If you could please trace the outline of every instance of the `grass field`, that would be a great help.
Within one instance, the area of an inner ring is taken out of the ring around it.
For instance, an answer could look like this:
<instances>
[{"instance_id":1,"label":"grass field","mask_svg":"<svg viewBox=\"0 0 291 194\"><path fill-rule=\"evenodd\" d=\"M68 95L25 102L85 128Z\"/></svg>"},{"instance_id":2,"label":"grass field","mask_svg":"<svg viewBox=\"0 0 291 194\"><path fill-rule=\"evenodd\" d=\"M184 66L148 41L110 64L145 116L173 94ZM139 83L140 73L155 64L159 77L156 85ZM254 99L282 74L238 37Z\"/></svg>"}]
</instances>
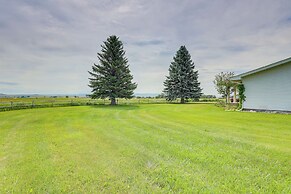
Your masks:
<instances>
[{"instance_id":1,"label":"grass field","mask_svg":"<svg viewBox=\"0 0 291 194\"><path fill-rule=\"evenodd\" d=\"M105 106L89 106L67 107L34 109L0 112L0 193L87 193L91 192L120 193L167 193L171 192L198 193L291 193L291 161L291 115L284 115L260 113L232 112L227 112L213 105L199 104L156 104L128 105L115 107Z\"/></svg>"}]
</instances>

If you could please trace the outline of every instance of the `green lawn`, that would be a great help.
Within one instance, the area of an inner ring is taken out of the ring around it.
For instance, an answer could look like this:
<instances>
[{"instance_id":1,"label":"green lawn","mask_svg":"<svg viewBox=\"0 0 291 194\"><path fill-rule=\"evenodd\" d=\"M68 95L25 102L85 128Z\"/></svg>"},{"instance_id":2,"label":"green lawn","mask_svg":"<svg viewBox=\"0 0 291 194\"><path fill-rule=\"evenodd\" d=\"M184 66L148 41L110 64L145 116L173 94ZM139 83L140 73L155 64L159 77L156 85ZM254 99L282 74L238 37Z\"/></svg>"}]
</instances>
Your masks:
<instances>
[{"instance_id":1,"label":"green lawn","mask_svg":"<svg viewBox=\"0 0 291 194\"><path fill-rule=\"evenodd\" d=\"M284 115L260 113L232 112L227 112L213 105L199 104L188 104L184 105L174 104L163 104L155 105L133 105L113 107L107 106L86 106L21 110L5 112L0 112L0 193L97 193L101 192L110 193L167 193L171 192L198 193L291 193L291 187L291 115Z\"/></svg>"}]
</instances>

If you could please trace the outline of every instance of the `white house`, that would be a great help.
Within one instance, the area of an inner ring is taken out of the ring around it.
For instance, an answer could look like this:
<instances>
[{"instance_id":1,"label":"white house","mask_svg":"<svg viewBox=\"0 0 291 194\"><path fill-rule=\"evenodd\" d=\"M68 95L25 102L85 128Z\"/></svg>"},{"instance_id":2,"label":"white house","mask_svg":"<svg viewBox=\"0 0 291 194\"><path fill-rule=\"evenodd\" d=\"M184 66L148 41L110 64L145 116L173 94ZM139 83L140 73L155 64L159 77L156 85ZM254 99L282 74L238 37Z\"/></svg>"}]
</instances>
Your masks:
<instances>
[{"instance_id":1,"label":"white house","mask_svg":"<svg viewBox=\"0 0 291 194\"><path fill-rule=\"evenodd\" d=\"M243 103L243 110L263 110L286 111L291 112L291 57L265 66L248 72L237 75L231 78L235 82L239 82L245 85L245 93L246 99Z\"/></svg>"}]
</instances>

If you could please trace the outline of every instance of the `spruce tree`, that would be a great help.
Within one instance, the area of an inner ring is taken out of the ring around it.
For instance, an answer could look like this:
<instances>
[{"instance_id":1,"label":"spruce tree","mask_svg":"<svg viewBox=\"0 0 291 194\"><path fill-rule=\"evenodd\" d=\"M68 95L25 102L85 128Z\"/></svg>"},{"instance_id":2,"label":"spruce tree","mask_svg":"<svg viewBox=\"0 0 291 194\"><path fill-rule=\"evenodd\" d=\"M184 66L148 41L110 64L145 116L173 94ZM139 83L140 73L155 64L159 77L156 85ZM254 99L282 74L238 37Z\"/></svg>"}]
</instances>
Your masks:
<instances>
[{"instance_id":1,"label":"spruce tree","mask_svg":"<svg viewBox=\"0 0 291 194\"><path fill-rule=\"evenodd\" d=\"M116 105L116 98L126 98L128 99L133 97L133 91L137 88L137 84L132 82L133 77L130 72L127 58L125 56L125 52L123 48L123 44L117 36L113 35L108 38L101 47L102 48L100 53L98 53L99 64L94 64L92 67L92 71L88 73L92 76L89 80L89 85L92 89L91 98L109 98L111 101L111 105Z\"/></svg>"},{"instance_id":2,"label":"spruce tree","mask_svg":"<svg viewBox=\"0 0 291 194\"><path fill-rule=\"evenodd\" d=\"M180 103L185 103L188 99L197 100L200 98L202 89L200 87L200 83L198 80L198 71L194 71L195 66L191 59L191 56L185 46L181 46L174 57L172 62L169 68L169 76L166 76L166 79L164 83L165 89L164 87L164 92L166 96L166 99L170 101L175 100L180 97Z\"/></svg>"}]
</instances>

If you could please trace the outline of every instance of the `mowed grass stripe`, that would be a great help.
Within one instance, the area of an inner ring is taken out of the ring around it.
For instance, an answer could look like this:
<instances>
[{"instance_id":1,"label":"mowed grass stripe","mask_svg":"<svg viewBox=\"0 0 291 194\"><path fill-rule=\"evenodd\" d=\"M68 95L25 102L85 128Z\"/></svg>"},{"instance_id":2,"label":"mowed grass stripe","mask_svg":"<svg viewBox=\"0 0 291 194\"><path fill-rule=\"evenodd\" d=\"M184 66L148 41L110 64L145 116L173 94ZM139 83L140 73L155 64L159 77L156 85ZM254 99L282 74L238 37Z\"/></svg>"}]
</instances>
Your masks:
<instances>
[{"instance_id":1,"label":"mowed grass stripe","mask_svg":"<svg viewBox=\"0 0 291 194\"><path fill-rule=\"evenodd\" d=\"M249 147L246 146L242 147L244 151L247 147L247 149L252 150L253 150L251 146L247 146ZM239 147L235 147L235 150L236 152L239 151ZM254 155L255 157L255 154L251 154L251 157L249 158L253 158ZM218 153L217 152L217 150L216 150L214 154ZM241 148L241 144L237 144L240 146ZM224 144L227 142L222 143ZM173 150L172 147L171 150ZM265 167L264 165L263 168ZM228 150L227 152L229 152Z\"/></svg>"},{"instance_id":2,"label":"mowed grass stripe","mask_svg":"<svg viewBox=\"0 0 291 194\"><path fill-rule=\"evenodd\" d=\"M137 120L136 118L135 120ZM157 130L156 128L155 130ZM172 150L172 149L171 148L171 150Z\"/></svg>"},{"instance_id":3,"label":"mowed grass stripe","mask_svg":"<svg viewBox=\"0 0 291 194\"><path fill-rule=\"evenodd\" d=\"M52 193L71 192L129 192L133 193L158 192L226 192L230 193L245 192L290 192L290 186L290 135L290 115L279 115L248 113L226 112L212 105L148 105L109 107L109 106L53 108L19 111L0 113L0 142L3 149L0 154L2 158L6 157L4 161L0 161L0 178L4 178L0 185L0 192L12 191L17 192L48 192ZM280 138L284 139L281 143L277 142ZM266 133L261 133L265 129Z\"/></svg>"},{"instance_id":4,"label":"mowed grass stripe","mask_svg":"<svg viewBox=\"0 0 291 194\"><path fill-rule=\"evenodd\" d=\"M290 115L280 115L260 113L223 112L225 113L220 115L221 111L215 111L215 115L211 114L212 111L209 108L205 116L205 112L202 112L202 116L198 114L193 111L192 113L185 115L184 119L180 120L176 119L175 120L167 119L168 118L167 114L169 114L170 110L166 112L158 112L158 114L154 114L148 115L152 119L154 119L160 123L171 123L174 125L178 125L182 122L184 129L186 125L194 129L197 124L199 126L197 130L201 131L205 130L208 134L212 134L216 133L220 136L223 135L227 136L231 138L235 138L239 137L241 141L244 140L244 141L249 140L248 143L252 143L253 142L257 144L262 138L261 144L264 145L269 146L290 152L291 148L290 146L282 146L287 144L290 140L291 135L290 126ZM217 107L209 106L212 109L218 109ZM268 144L268 142L272 142L272 145ZM281 146L276 146L277 143ZM187 107L186 111L189 109Z\"/></svg>"}]
</instances>

